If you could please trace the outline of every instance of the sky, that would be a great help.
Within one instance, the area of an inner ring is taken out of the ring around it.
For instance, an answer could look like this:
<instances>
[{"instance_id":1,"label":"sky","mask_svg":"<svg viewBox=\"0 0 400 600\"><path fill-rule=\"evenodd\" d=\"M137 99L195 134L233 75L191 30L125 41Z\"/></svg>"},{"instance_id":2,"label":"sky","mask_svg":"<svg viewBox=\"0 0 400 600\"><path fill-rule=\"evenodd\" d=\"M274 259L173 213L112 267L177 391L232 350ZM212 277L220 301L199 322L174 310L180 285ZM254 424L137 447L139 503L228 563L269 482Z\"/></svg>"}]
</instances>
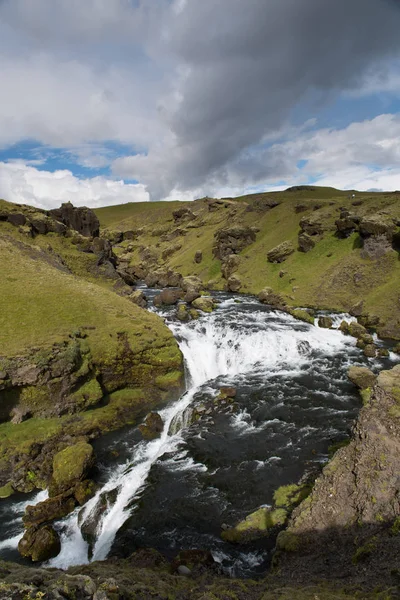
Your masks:
<instances>
[{"instance_id":1,"label":"sky","mask_svg":"<svg viewBox=\"0 0 400 600\"><path fill-rule=\"evenodd\" d=\"M293 185L310 184L362 190L400 190L400 0L0 0L0 197L13 202L30 204L47 209L70 200L75 205L96 207L131 202L230 196L283 189Z\"/></svg>"}]
</instances>

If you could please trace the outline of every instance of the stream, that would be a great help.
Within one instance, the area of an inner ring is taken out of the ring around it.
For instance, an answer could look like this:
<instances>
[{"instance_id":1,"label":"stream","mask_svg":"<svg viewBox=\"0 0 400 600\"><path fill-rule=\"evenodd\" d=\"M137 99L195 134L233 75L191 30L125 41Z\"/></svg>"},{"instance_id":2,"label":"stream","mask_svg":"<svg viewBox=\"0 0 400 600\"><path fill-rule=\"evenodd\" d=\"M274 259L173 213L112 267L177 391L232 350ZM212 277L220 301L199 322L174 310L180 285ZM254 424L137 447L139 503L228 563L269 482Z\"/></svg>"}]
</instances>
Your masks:
<instances>
[{"instance_id":1,"label":"stream","mask_svg":"<svg viewBox=\"0 0 400 600\"><path fill-rule=\"evenodd\" d=\"M280 486L297 482L307 474L316 473L327 460L329 446L347 438L362 402L355 388L346 378L349 365L365 365L376 370L393 366L391 359L367 359L355 345L356 340L336 330L327 330L297 320L289 315L262 305L252 297L215 293L219 307L212 314L203 314L199 320L183 323L175 320L175 307L158 309L175 336L185 359L186 393L159 411L164 423L162 435L153 441L144 441L136 427L129 427L94 442L99 468L100 491L89 502L55 525L61 536L63 550L48 566L64 568L112 556L126 557L139 547L153 547L171 558L181 549L209 549L225 574L243 577L257 576L267 570L275 540L267 538L241 547L221 541L221 527L233 525L260 506L271 504L274 491ZM16 546L22 534L22 515L27 504L34 504L46 498L46 491L27 498L10 499L0 504L0 559L18 560ZM236 387L236 397L231 401L215 402L221 386ZM336 328L344 315L333 315ZM155 291L145 290L151 298Z\"/></svg>"}]
</instances>

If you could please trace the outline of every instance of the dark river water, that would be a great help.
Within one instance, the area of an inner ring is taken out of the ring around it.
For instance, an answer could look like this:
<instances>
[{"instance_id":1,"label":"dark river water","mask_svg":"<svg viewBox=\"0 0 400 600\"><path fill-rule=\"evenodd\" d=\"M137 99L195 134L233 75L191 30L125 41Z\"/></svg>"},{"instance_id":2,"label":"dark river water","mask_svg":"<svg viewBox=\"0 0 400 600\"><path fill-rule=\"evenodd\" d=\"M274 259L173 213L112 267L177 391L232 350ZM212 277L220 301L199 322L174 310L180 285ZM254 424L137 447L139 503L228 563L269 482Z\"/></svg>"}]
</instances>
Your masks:
<instances>
[{"instance_id":1,"label":"dark river water","mask_svg":"<svg viewBox=\"0 0 400 600\"><path fill-rule=\"evenodd\" d=\"M318 472L327 459L329 446L348 437L351 425L361 406L359 395L347 378L347 370L351 364L367 365L374 369L389 368L394 364L389 360L368 360L356 346L354 339L334 330L327 330L298 321L286 314L267 308L251 297L215 294L220 303L217 310L185 325L174 318L174 308L159 311L175 335L185 358L187 393L159 411L165 424L160 438L150 442L143 441L137 428L129 428L103 438L94 444L100 466L99 477L103 488L89 503L56 525L62 536L62 551L50 564L61 568L111 556L127 556L138 547L153 547L172 557L181 549L209 549L224 571L235 576L254 576L266 570L275 540L266 539L246 546L236 546L223 542L220 536L223 524L232 525L260 506L271 504L274 490L282 485L298 482L302 477ZM47 497L43 491L38 497L11 499L0 504L0 558L17 559L16 546L22 531L21 518L25 505ZM233 405L214 402L221 386L233 386L238 390ZM81 525L91 532L90 547L81 534ZM200 409L201 419L193 419L195 407ZM337 327L344 316L337 315L334 321ZM98 512L99 503L109 508Z\"/></svg>"}]
</instances>

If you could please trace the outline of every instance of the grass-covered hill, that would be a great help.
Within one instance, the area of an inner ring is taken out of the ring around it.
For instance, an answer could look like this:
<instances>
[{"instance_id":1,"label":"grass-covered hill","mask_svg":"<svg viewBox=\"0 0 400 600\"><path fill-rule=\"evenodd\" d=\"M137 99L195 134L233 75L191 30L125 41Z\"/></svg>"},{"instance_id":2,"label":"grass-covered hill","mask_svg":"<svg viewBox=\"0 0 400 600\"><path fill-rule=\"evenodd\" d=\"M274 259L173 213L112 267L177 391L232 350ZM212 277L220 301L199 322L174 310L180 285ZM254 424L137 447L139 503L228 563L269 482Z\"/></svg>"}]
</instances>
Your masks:
<instances>
[{"instance_id":1,"label":"grass-covered hill","mask_svg":"<svg viewBox=\"0 0 400 600\"><path fill-rule=\"evenodd\" d=\"M293 306L306 306L348 311L358 304L358 313L368 315L374 320L379 317L378 329L382 336L400 338L399 262L400 193L345 192L330 188L303 186L282 192L265 193L218 200L206 198L192 202L164 202L128 204L95 210L101 224L116 243L113 249L132 273L141 276L156 271L171 269L184 275L197 275L212 289L231 288L246 293L258 293L267 286L282 295L286 303ZM228 282L231 276L240 281ZM278 246L277 251L268 256Z\"/></svg>"},{"instance_id":2,"label":"grass-covered hill","mask_svg":"<svg viewBox=\"0 0 400 600\"><path fill-rule=\"evenodd\" d=\"M78 441L92 439L105 432L135 421L182 387L182 358L174 338L160 318L136 305L128 295L131 291L118 276L112 263L112 251L97 237L83 236L44 211L0 201L0 487L6 484L8 490L28 491L36 487L45 487L51 476L52 455L59 450Z\"/></svg>"}]
</instances>

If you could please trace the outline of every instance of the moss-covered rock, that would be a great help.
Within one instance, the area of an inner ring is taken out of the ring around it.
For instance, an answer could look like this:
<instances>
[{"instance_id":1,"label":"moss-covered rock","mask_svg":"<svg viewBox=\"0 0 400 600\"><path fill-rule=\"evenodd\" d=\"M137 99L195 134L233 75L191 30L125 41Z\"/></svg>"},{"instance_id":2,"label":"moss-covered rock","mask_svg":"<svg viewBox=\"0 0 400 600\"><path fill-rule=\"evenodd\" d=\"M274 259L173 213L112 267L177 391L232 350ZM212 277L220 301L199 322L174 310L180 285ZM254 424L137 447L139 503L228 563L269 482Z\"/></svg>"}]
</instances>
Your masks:
<instances>
[{"instance_id":1,"label":"moss-covered rock","mask_svg":"<svg viewBox=\"0 0 400 600\"><path fill-rule=\"evenodd\" d=\"M0 488L0 499L5 499L13 495L15 490L10 482L8 482L8 483L1 487Z\"/></svg>"},{"instance_id":2,"label":"moss-covered rock","mask_svg":"<svg viewBox=\"0 0 400 600\"><path fill-rule=\"evenodd\" d=\"M262 507L249 515L242 521L238 523L235 527L224 530L221 534L222 539L228 542L241 544L250 542L263 537L268 536L275 527L283 525L286 521L288 514L286 510L282 508L278 508L274 510L266 507Z\"/></svg>"},{"instance_id":3,"label":"moss-covered rock","mask_svg":"<svg viewBox=\"0 0 400 600\"><path fill-rule=\"evenodd\" d=\"M214 309L214 303L213 298L204 296L200 296L202 297L198 298L192 302L192 306L196 309L203 311L201 312L211 313Z\"/></svg>"},{"instance_id":4,"label":"moss-covered rock","mask_svg":"<svg viewBox=\"0 0 400 600\"><path fill-rule=\"evenodd\" d=\"M55 455L53 459L53 472L51 484L49 490L50 495L54 496L75 486L79 481L83 480L94 463L94 453L93 448L89 443L81 442L63 450Z\"/></svg>"},{"instance_id":5,"label":"moss-covered rock","mask_svg":"<svg viewBox=\"0 0 400 600\"><path fill-rule=\"evenodd\" d=\"M152 412L147 415L144 421L145 422L138 427L144 439L151 440L161 436L164 426L163 420L160 415L156 412Z\"/></svg>"},{"instance_id":6,"label":"moss-covered rock","mask_svg":"<svg viewBox=\"0 0 400 600\"><path fill-rule=\"evenodd\" d=\"M74 492L74 496L79 505L82 506L95 495L98 489L98 485L92 480L88 479L78 483L75 487Z\"/></svg>"},{"instance_id":7,"label":"moss-covered rock","mask_svg":"<svg viewBox=\"0 0 400 600\"><path fill-rule=\"evenodd\" d=\"M285 241L280 244L274 248L270 250L267 254L267 258L269 262L274 263L281 263L285 261L289 256L295 252L295 249L291 241Z\"/></svg>"},{"instance_id":8,"label":"moss-covered rock","mask_svg":"<svg viewBox=\"0 0 400 600\"><path fill-rule=\"evenodd\" d=\"M323 316L318 319L318 326L322 328L326 328L328 329L332 328L333 324L333 322L331 318L326 316Z\"/></svg>"},{"instance_id":9,"label":"moss-covered rock","mask_svg":"<svg viewBox=\"0 0 400 600\"><path fill-rule=\"evenodd\" d=\"M348 377L352 383L354 383L358 388L362 390L373 387L378 377L369 369L364 367L351 366L348 372Z\"/></svg>"},{"instance_id":10,"label":"moss-covered rock","mask_svg":"<svg viewBox=\"0 0 400 600\"><path fill-rule=\"evenodd\" d=\"M301 309L290 309L288 312L294 317L299 320L306 322L312 325L314 324L314 318L310 313L305 310Z\"/></svg>"},{"instance_id":11,"label":"moss-covered rock","mask_svg":"<svg viewBox=\"0 0 400 600\"><path fill-rule=\"evenodd\" d=\"M60 539L56 531L50 526L45 526L38 529L34 527L32 527L26 530L18 545L18 550L21 555L26 558L31 558L32 562L45 561L58 555L61 549Z\"/></svg>"}]
</instances>

